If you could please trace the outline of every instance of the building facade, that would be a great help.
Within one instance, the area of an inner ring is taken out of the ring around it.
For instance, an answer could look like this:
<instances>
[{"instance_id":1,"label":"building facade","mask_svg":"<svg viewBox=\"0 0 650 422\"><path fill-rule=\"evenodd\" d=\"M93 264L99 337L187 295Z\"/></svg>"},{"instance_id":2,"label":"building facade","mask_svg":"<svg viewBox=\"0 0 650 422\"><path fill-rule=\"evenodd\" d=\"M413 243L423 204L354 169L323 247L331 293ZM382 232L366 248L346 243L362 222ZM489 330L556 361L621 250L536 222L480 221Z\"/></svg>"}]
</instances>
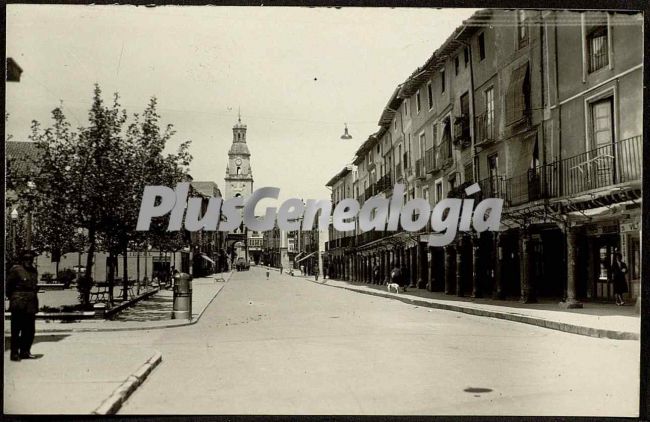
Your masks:
<instances>
[{"instance_id":1,"label":"building facade","mask_svg":"<svg viewBox=\"0 0 650 422\"><path fill-rule=\"evenodd\" d=\"M335 263L332 277L369 282L384 282L392 266L406 266L411 286L449 294L516 298L529 303L541 298L559 299L566 306L581 306L580 300L613 300L612 254L620 252L629 267L630 300L639 296L642 120L642 15L633 13L514 10L480 10L456 29L422 66L394 90L379 118L379 130L361 145L352 161L356 166L353 195L361 203L376 194L391 198L394 183L405 184L404 201L417 197L426 199L432 206L446 197L466 197L465 188L476 183L481 191L467 198L502 198L505 203L499 232L459 232L453 243L443 248L427 247L426 235L431 232L430 224L419 233L395 232L357 232L347 241L344 234L331 230L327 250L328 260ZM326 186L332 186L332 203L339 201L345 174L338 173ZM375 267L380 268L380 277L373 276Z\"/></svg>"}]
</instances>

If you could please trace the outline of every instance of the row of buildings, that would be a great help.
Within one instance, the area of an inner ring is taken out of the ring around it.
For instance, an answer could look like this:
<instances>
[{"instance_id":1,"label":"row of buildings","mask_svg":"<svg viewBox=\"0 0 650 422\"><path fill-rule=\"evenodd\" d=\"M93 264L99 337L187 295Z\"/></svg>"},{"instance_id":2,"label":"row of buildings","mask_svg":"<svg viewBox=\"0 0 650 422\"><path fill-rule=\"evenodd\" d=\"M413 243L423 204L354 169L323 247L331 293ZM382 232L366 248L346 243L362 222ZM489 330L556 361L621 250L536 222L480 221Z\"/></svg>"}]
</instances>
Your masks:
<instances>
[{"instance_id":1,"label":"row of buildings","mask_svg":"<svg viewBox=\"0 0 650 422\"><path fill-rule=\"evenodd\" d=\"M426 61L391 92L378 121L379 128L358 149L352 161L328 181L334 205L344 198L355 198L361 203L377 194L391 197L395 182L406 186L403 202L416 197L427 199L432 206L445 197L465 197L465 188L477 182L481 192L471 196L477 201L488 196L505 200L500 232L459 233L453 243L443 248L428 247L426 241L430 225L419 233L391 232L330 231L324 264L331 277L372 283L374 267L379 267L382 283L393 265L407 265L411 286L449 294L514 298L531 303L541 297L561 299L566 306L579 308L581 299L610 301L613 297L611 266L614 253L620 252L629 267L630 298L640 295L640 229L642 156L643 22L641 13L537 10L480 10L458 27Z\"/></svg>"}]
</instances>

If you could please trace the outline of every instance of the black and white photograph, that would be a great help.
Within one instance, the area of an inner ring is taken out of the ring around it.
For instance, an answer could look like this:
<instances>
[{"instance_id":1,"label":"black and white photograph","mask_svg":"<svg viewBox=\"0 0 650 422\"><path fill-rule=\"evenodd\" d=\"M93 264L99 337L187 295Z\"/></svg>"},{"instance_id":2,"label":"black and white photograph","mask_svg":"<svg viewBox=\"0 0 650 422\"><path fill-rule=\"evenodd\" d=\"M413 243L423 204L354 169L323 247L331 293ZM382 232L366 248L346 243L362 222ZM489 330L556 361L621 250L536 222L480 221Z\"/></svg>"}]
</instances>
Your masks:
<instances>
[{"instance_id":1,"label":"black and white photograph","mask_svg":"<svg viewBox=\"0 0 650 422\"><path fill-rule=\"evenodd\" d=\"M485 8L470 2L452 7L396 7L127 4L6 4L5 9L5 154L3 415L19 418L29 415L129 415L534 416L647 417L644 348L642 256L644 113L644 11L597 3L591 8Z\"/></svg>"}]
</instances>

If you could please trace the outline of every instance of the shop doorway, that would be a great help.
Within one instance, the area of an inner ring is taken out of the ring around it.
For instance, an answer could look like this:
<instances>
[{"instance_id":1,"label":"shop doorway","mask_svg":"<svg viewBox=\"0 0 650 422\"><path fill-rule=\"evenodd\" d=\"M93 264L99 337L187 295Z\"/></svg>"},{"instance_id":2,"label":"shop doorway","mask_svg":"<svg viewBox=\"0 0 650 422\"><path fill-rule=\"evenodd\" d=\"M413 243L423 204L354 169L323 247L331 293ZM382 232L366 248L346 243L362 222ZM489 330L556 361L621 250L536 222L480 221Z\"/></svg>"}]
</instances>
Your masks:
<instances>
[{"instance_id":1,"label":"shop doorway","mask_svg":"<svg viewBox=\"0 0 650 422\"><path fill-rule=\"evenodd\" d=\"M619 251L620 247L620 239L618 234L608 234L592 238L595 246L592 257L592 273L594 275L591 281L594 286L593 291L596 299L605 300L614 300L613 284L612 265L614 253Z\"/></svg>"}]
</instances>

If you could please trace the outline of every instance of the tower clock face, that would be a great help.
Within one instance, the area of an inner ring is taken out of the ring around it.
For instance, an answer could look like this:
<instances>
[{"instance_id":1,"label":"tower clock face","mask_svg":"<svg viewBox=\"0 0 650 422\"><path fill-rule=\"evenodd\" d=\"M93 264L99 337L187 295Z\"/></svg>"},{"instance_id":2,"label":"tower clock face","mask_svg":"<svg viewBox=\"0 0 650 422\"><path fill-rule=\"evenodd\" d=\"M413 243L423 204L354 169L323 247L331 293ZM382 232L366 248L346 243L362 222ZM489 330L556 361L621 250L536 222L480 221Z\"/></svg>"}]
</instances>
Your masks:
<instances>
[{"instance_id":1,"label":"tower clock face","mask_svg":"<svg viewBox=\"0 0 650 422\"><path fill-rule=\"evenodd\" d=\"M235 161L236 165L241 165L242 161L240 158L237 158Z\"/></svg>"}]
</instances>

